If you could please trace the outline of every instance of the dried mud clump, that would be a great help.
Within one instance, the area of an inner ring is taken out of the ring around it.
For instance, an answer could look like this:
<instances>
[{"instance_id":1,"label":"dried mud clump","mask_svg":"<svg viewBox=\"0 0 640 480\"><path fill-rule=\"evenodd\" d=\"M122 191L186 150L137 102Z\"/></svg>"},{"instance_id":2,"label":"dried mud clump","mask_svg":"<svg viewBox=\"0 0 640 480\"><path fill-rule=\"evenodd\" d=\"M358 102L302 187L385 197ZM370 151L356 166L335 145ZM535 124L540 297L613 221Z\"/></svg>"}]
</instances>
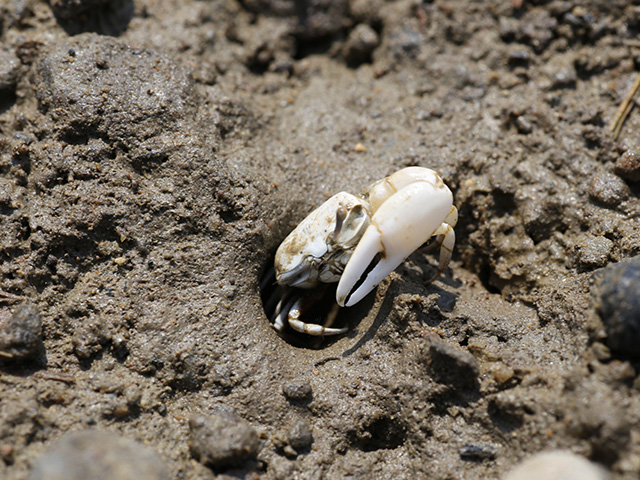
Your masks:
<instances>
[{"instance_id":1,"label":"dried mud clump","mask_svg":"<svg viewBox=\"0 0 640 480\"><path fill-rule=\"evenodd\" d=\"M221 470L233 467L239 467L255 459L258 451L259 439L255 430L247 423L236 415L228 413L215 414L217 415L192 417L189 421L191 436L190 448L193 455L201 462L216 470Z\"/></svg>"},{"instance_id":2,"label":"dried mud clump","mask_svg":"<svg viewBox=\"0 0 640 480\"><path fill-rule=\"evenodd\" d=\"M33 305L28 304L17 307L13 314L3 320L0 320L0 362L4 359L12 361L19 361L32 359L43 352L43 346L41 333L42 327L41 319L36 307Z\"/></svg>"}]
</instances>

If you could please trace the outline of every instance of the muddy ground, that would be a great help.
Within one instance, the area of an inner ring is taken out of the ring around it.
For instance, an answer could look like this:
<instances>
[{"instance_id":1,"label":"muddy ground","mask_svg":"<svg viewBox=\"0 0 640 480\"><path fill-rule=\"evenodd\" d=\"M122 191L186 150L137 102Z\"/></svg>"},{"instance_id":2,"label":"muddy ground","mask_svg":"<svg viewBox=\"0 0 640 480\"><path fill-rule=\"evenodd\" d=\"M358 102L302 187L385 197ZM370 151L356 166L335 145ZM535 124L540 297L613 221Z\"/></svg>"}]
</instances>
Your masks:
<instances>
[{"instance_id":1,"label":"muddy ground","mask_svg":"<svg viewBox=\"0 0 640 480\"><path fill-rule=\"evenodd\" d=\"M361 0L301 1L3 0L0 9L0 479L51 479L62 464L65 478L411 478L450 479L498 478L536 451L569 450L606 468L614 480L640 477L640 340L637 261L611 267L640 254L640 112L632 111L616 141L608 128L640 69L640 6L625 1L451 2ZM371 182L411 164L435 168L453 191L460 214L455 255L445 276L427 286L437 262L433 254L419 249L366 300L339 315L351 332L332 341L290 344L276 334L263 311L259 285L282 238L312 209L337 191L359 192Z\"/></svg>"}]
</instances>

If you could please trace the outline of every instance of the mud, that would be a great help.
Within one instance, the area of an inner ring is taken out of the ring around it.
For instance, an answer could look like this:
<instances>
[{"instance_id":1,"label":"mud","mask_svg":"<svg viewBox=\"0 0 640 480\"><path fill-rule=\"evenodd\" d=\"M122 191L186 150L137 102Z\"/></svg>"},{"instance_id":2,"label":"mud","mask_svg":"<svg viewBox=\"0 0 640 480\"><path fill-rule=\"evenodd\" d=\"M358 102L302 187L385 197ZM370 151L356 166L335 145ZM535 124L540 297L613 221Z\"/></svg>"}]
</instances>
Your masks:
<instances>
[{"instance_id":1,"label":"mud","mask_svg":"<svg viewBox=\"0 0 640 480\"><path fill-rule=\"evenodd\" d=\"M608 295L638 295L638 286L609 266L640 254L640 209L637 158L640 115L633 109L616 141L608 128L635 80L640 56L640 6L623 2L467 2L371 1L295 2L291 0L197 1L19 0L0 4L0 328L4 339L22 338L20 305L29 305L29 330L28 355L13 355L14 342L0 350L0 479L49 478L47 462L73 461L67 446L82 441L84 453L136 444L152 460L148 478L215 478L499 478L537 452L562 448L600 465L616 480L636 479L640 474L640 384L637 343L618 348L620 327L637 335L637 302L625 302L611 343ZM288 342L276 334L264 313L259 286L280 241L306 214L337 191L358 192L376 180L410 164L436 169L453 192L460 214L454 258L447 273L434 284L426 285L438 262L420 248L366 300L340 314L350 332L325 343ZM222 462L211 461L222 451L215 420L221 416L237 423L223 426L230 444L239 428L250 442Z\"/></svg>"}]
</instances>

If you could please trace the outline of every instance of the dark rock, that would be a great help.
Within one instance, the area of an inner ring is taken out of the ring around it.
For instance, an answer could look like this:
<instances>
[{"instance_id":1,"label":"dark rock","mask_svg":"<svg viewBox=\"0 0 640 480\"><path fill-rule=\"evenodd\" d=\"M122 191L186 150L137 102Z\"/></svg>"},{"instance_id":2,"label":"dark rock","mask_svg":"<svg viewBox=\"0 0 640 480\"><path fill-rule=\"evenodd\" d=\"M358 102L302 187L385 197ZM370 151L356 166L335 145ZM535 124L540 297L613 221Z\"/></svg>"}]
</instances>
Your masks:
<instances>
[{"instance_id":1,"label":"dark rock","mask_svg":"<svg viewBox=\"0 0 640 480\"><path fill-rule=\"evenodd\" d=\"M631 182L640 182L640 150L628 150L621 155L616 161L613 167L615 174Z\"/></svg>"},{"instance_id":2,"label":"dark rock","mask_svg":"<svg viewBox=\"0 0 640 480\"><path fill-rule=\"evenodd\" d=\"M307 422L303 420L299 420L291 425L288 430L288 442L291 447L298 452L304 451L308 450L313 442L313 438L312 431Z\"/></svg>"},{"instance_id":3,"label":"dark rock","mask_svg":"<svg viewBox=\"0 0 640 480\"><path fill-rule=\"evenodd\" d=\"M84 480L88 479L97 480L117 479L122 480L167 480L171 478L169 470L157 453L137 442L119 436L112 433L95 430L89 430L65 435L51 446L36 462L28 480Z\"/></svg>"},{"instance_id":4,"label":"dark rock","mask_svg":"<svg viewBox=\"0 0 640 480\"><path fill-rule=\"evenodd\" d=\"M111 2L113 0L50 0L49 3L55 15L64 18L71 18L83 13L92 8Z\"/></svg>"},{"instance_id":5,"label":"dark rock","mask_svg":"<svg viewBox=\"0 0 640 480\"><path fill-rule=\"evenodd\" d=\"M293 381L283 386L283 393L286 398L291 401L302 401L310 399L312 394L312 390L311 386L308 382L302 381Z\"/></svg>"},{"instance_id":6,"label":"dark rock","mask_svg":"<svg viewBox=\"0 0 640 480\"><path fill-rule=\"evenodd\" d=\"M589 190L589 194L593 199L606 206L611 207L617 206L629 197L630 191L628 186L618 177L609 173L598 173L593 178Z\"/></svg>"},{"instance_id":7,"label":"dark rock","mask_svg":"<svg viewBox=\"0 0 640 480\"><path fill-rule=\"evenodd\" d=\"M640 358L640 256L609 266L601 272L601 280L597 288L596 308L603 322L607 335L607 344L613 352L629 357Z\"/></svg>"},{"instance_id":8,"label":"dark rock","mask_svg":"<svg viewBox=\"0 0 640 480\"><path fill-rule=\"evenodd\" d=\"M40 316L35 306L28 304L18 307L12 315L0 325L0 359L5 358L11 360L24 360L34 358L42 351L43 347L41 335L42 325Z\"/></svg>"},{"instance_id":9,"label":"dark rock","mask_svg":"<svg viewBox=\"0 0 640 480\"><path fill-rule=\"evenodd\" d=\"M462 460L471 461L475 461L494 460L497 455L497 448L492 445L466 443L460 451L460 456Z\"/></svg>"},{"instance_id":10,"label":"dark rock","mask_svg":"<svg viewBox=\"0 0 640 480\"><path fill-rule=\"evenodd\" d=\"M210 416L195 416L189 419L189 424L191 436L190 447L193 456L202 463L216 470L221 470L232 467L239 467L255 459L257 455L259 444L258 434L246 421L231 413L226 412Z\"/></svg>"}]
</instances>

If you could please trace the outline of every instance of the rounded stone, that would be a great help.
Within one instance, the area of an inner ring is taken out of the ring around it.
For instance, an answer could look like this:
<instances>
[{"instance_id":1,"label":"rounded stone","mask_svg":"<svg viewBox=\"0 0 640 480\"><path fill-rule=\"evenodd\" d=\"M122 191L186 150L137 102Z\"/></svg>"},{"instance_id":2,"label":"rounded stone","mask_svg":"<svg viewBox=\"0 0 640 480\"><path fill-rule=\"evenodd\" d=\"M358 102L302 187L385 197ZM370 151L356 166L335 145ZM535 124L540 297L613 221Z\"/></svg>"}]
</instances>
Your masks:
<instances>
[{"instance_id":1,"label":"rounded stone","mask_svg":"<svg viewBox=\"0 0 640 480\"><path fill-rule=\"evenodd\" d=\"M601 275L601 280L598 286L598 295L596 306L598 312L602 320L607 336L606 342L612 351L618 354L639 359L640 357L640 256L625 261L611 265L604 269Z\"/></svg>"},{"instance_id":2,"label":"rounded stone","mask_svg":"<svg viewBox=\"0 0 640 480\"><path fill-rule=\"evenodd\" d=\"M106 480L110 479L129 480L169 480L171 476L168 468L156 452L135 441L107 432L96 430L89 430L67 434L53 444L36 462L29 476L29 480Z\"/></svg>"},{"instance_id":3,"label":"rounded stone","mask_svg":"<svg viewBox=\"0 0 640 480\"><path fill-rule=\"evenodd\" d=\"M640 182L640 150L635 149L633 150L628 150L619 157L614 164L613 169L617 175L631 182Z\"/></svg>"},{"instance_id":4,"label":"rounded stone","mask_svg":"<svg viewBox=\"0 0 640 480\"><path fill-rule=\"evenodd\" d=\"M287 434L289 445L298 452L306 450L310 447L313 442L313 436L312 431L307 422L303 420L300 420L293 423L289 428Z\"/></svg>"},{"instance_id":5,"label":"rounded stone","mask_svg":"<svg viewBox=\"0 0 640 480\"><path fill-rule=\"evenodd\" d=\"M312 394L312 390L311 386L308 382L302 381L293 381L283 386L283 393L286 398L291 401L302 401L306 400L310 398Z\"/></svg>"},{"instance_id":6,"label":"rounded stone","mask_svg":"<svg viewBox=\"0 0 640 480\"><path fill-rule=\"evenodd\" d=\"M504 477L504 480L537 480L541 479L550 480L609 480L610 476L604 469L580 456L564 451L550 451L537 454L523 461Z\"/></svg>"}]
</instances>

